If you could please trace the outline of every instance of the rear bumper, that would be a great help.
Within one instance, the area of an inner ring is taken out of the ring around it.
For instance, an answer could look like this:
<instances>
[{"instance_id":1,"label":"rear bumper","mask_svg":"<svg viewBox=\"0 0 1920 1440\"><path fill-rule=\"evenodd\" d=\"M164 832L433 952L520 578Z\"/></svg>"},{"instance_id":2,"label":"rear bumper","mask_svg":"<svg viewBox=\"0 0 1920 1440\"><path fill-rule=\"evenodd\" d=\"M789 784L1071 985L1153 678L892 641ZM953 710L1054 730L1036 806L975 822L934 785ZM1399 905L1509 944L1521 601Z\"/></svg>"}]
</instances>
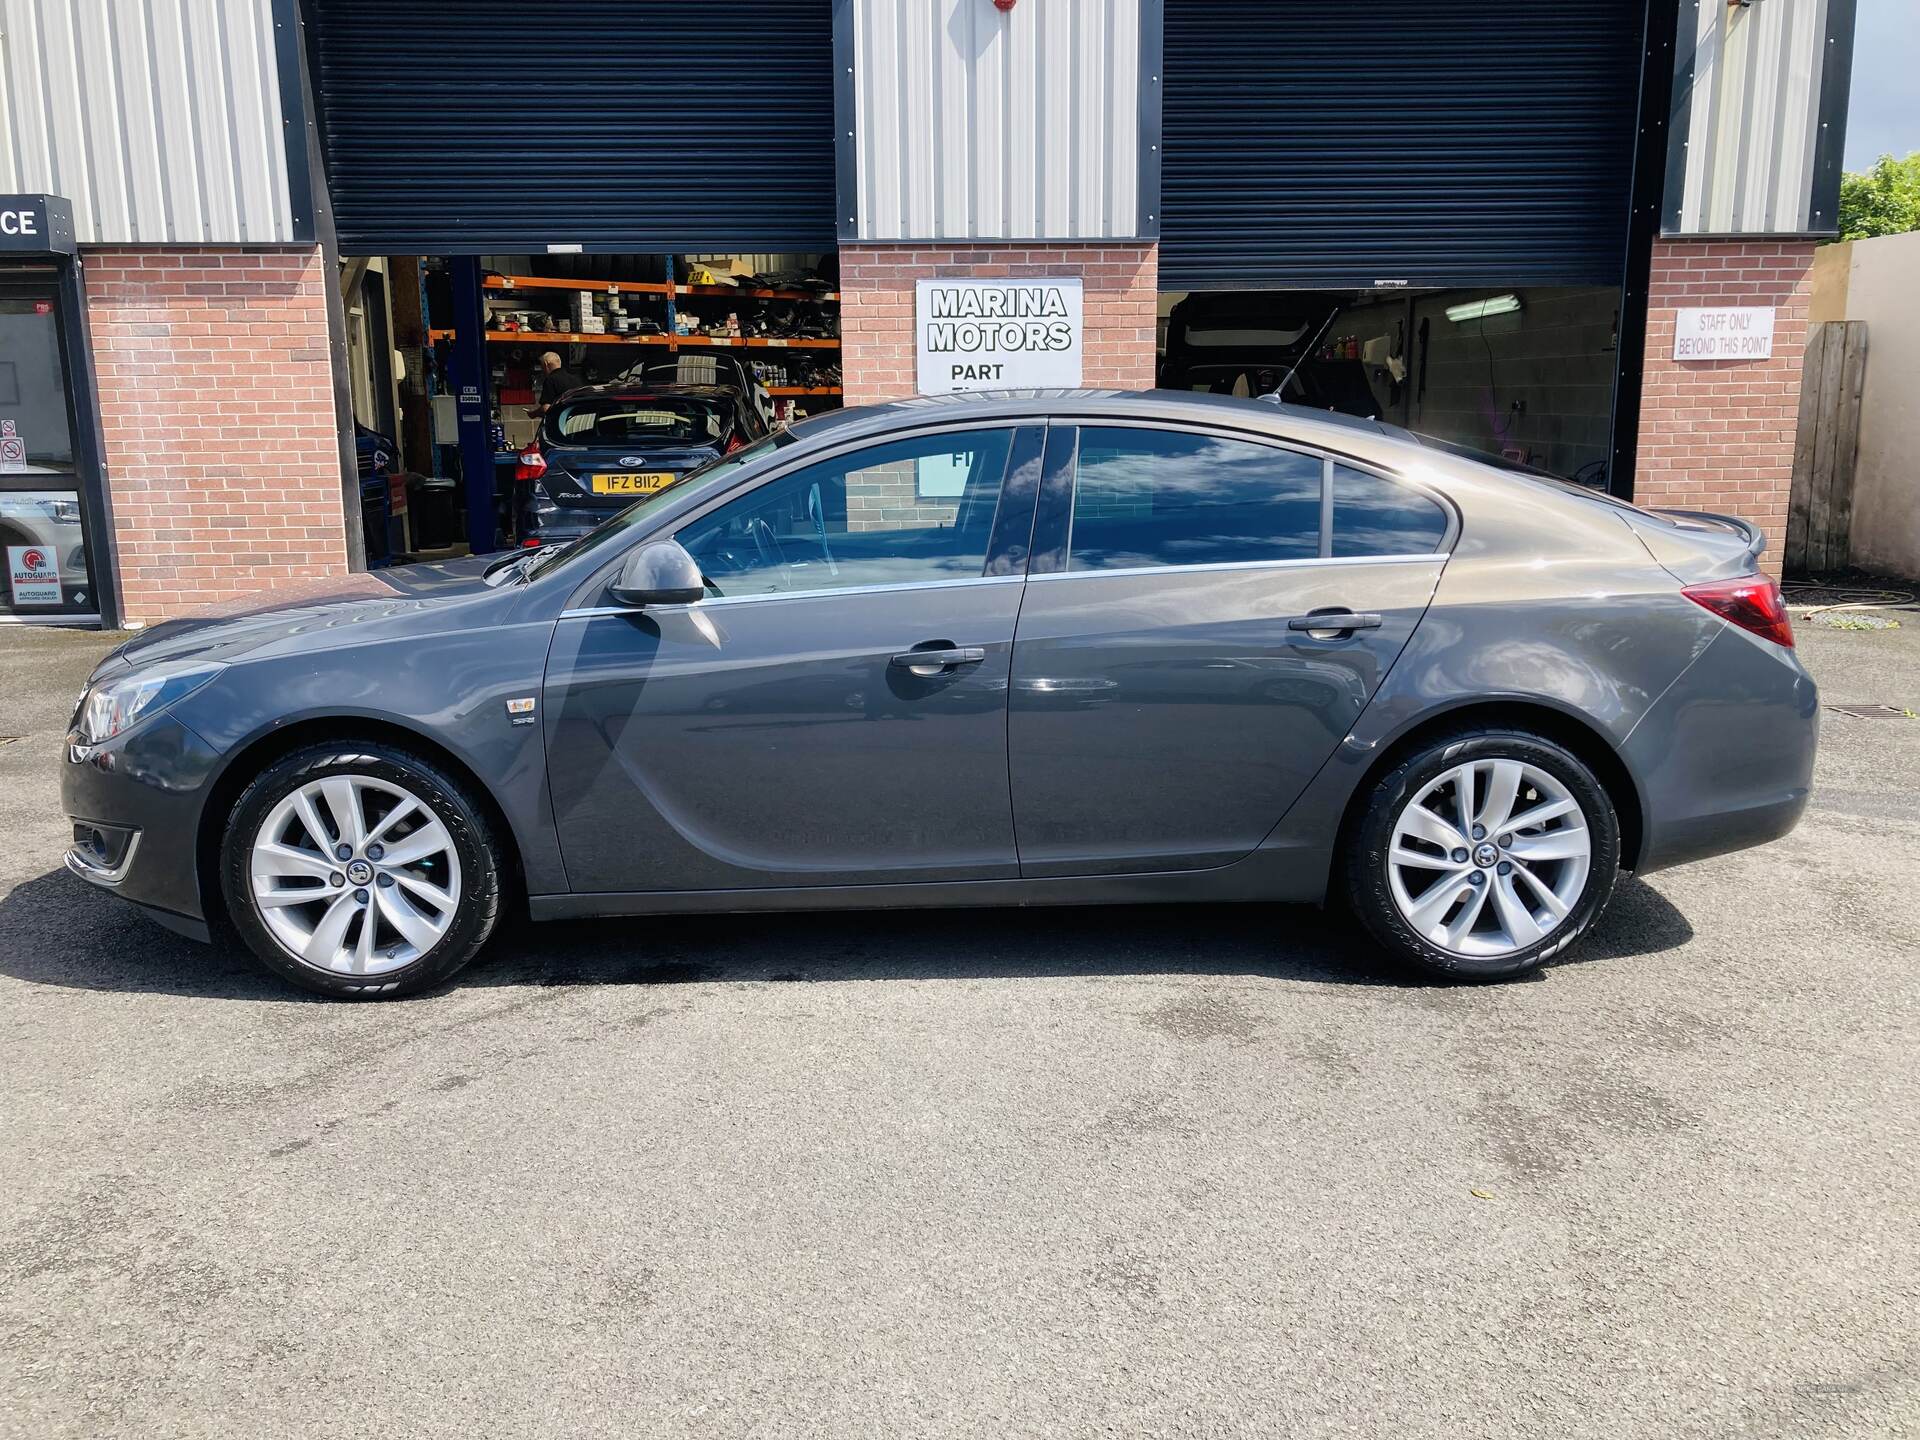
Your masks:
<instances>
[{"instance_id":1,"label":"rear bumper","mask_svg":"<svg viewBox=\"0 0 1920 1440\"><path fill-rule=\"evenodd\" d=\"M1637 870L1643 873L1765 843L1790 832L1807 806L1818 739L1818 688L1792 652L1728 625L1639 722L1625 744L1622 756L1641 785L1645 826Z\"/></svg>"},{"instance_id":2,"label":"rear bumper","mask_svg":"<svg viewBox=\"0 0 1920 1440\"><path fill-rule=\"evenodd\" d=\"M604 505L572 505L556 503L542 508L528 507L522 538L538 540L543 544L565 543L581 538L623 508L622 504Z\"/></svg>"}]
</instances>

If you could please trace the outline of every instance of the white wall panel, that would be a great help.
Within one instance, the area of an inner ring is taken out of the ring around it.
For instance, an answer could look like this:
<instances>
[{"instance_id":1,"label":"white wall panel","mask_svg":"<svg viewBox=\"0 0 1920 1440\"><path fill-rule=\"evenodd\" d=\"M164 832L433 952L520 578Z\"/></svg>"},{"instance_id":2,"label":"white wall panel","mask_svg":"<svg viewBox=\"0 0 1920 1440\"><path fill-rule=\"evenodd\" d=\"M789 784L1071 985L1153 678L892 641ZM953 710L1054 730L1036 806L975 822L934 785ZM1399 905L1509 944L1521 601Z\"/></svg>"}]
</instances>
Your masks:
<instances>
[{"instance_id":1,"label":"white wall panel","mask_svg":"<svg viewBox=\"0 0 1920 1440\"><path fill-rule=\"evenodd\" d=\"M294 240L272 0L0 0L0 192L61 194L73 202L78 239L84 244L271 244Z\"/></svg>"},{"instance_id":2,"label":"white wall panel","mask_svg":"<svg viewBox=\"0 0 1920 1440\"><path fill-rule=\"evenodd\" d=\"M1685 235L1790 234L1832 230L1833 215L1813 216L1814 160L1822 123L1822 78L1827 48L1836 44L1831 8L1854 0L1768 0L1743 7L1717 0L1682 0L1677 55L1676 115L1684 122L1684 158L1674 172L1682 187L1677 200L1670 194L1667 233Z\"/></svg>"},{"instance_id":3,"label":"white wall panel","mask_svg":"<svg viewBox=\"0 0 1920 1440\"><path fill-rule=\"evenodd\" d=\"M1140 0L1021 0L1007 13L985 0L854 0L856 237L868 240L1097 239L1139 234Z\"/></svg>"}]
</instances>

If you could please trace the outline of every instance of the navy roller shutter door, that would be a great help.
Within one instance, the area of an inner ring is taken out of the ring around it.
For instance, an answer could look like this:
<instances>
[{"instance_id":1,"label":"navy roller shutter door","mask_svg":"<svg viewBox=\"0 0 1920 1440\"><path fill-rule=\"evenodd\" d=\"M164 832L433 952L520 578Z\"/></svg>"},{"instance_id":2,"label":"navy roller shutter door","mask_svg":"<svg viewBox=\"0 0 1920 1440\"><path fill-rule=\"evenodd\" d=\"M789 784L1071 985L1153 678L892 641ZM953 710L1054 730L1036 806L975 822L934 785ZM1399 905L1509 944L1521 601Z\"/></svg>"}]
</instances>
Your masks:
<instances>
[{"instance_id":1,"label":"navy roller shutter door","mask_svg":"<svg viewBox=\"0 0 1920 1440\"><path fill-rule=\"evenodd\" d=\"M1168 289L1286 286L1344 288L1403 281L1416 285L1619 284L1626 247L1643 25L1641 0L1594 0L1582 5L1510 0L1165 0L1160 283Z\"/></svg>"},{"instance_id":2,"label":"navy roller shutter door","mask_svg":"<svg viewBox=\"0 0 1920 1440\"><path fill-rule=\"evenodd\" d=\"M579 243L589 252L700 250L758 252L827 250L835 244L831 8L824 0L733 0L721 7L620 0L306 0L309 55L340 249L349 254L537 253L551 243Z\"/></svg>"}]
</instances>

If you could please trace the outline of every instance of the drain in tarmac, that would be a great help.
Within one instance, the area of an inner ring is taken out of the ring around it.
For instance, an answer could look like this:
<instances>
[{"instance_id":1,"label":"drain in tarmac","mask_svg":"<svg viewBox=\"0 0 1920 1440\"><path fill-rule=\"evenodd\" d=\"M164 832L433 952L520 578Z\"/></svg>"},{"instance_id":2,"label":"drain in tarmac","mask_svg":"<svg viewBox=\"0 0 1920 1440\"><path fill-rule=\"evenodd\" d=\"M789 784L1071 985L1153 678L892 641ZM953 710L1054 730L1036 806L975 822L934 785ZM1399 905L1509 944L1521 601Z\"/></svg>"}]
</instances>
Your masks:
<instances>
[{"instance_id":1,"label":"drain in tarmac","mask_svg":"<svg viewBox=\"0 0 1920 1440\"><path fill-rule=\"evenodd\" d=\"M1855 719L1900 718L1907 719L1918 718L1913 710L1882 704L1850 704L1829 704L1825 708L1834 713Z\"/></svg>"}]
</instances>

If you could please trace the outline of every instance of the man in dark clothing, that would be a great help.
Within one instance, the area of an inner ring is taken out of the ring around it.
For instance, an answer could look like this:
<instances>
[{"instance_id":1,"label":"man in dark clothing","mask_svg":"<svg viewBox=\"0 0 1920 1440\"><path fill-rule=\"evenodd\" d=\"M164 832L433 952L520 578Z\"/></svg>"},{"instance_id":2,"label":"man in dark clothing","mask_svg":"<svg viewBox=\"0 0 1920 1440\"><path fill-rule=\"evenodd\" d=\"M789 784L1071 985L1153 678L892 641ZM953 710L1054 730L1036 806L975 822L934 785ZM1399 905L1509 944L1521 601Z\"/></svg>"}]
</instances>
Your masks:
<instances>
[{"instance_id":1,"label":"man in dark clothing","mask_svg":"<svg viewBox=\"0 0 1920 1440\"><path fill-rule=\"evenodd\" d=\"M567 392L581 387L583 383L579 377L565 367L559 353L548 351L539 358L543 374L540 380L538 402L527 411L531 417L538 418L544 415L551 405Z\"/></svg>"}]
</instances>

